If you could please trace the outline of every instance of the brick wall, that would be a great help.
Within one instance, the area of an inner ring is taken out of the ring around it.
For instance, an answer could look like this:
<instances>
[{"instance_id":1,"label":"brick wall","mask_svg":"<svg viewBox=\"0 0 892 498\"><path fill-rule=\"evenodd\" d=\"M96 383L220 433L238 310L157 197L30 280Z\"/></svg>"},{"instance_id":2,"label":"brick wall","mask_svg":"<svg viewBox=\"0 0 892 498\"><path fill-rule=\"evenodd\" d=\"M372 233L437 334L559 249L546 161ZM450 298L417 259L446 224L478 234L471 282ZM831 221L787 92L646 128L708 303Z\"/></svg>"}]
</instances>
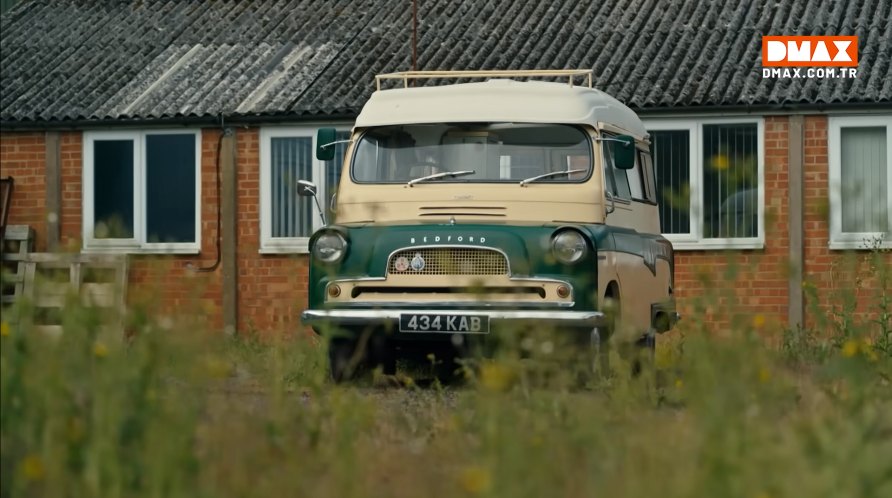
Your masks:
<instances>
[{"instance_id":1,"label":"brick wall","mask_svg":"<svg viewBox=\"0 0 892 498\"><path fill-rule=\"evenodd\" d=\"M726 328L736 320L751 324L754 315L760 315L768 323L783 323L787 320L788 292L788 255L789 241L787 217L788 213L788 117L766 116L764 122L765 138L764 176L765 182L765 248L761 250L676 251L676 295L681 314L696 319L704 314L707 321L717 330Z\"/></svg>"},{"instance_id":2,"label":"brick wall","mask_svg":"<svg viewBox=\"0 0 892 498\"><path fill-rule=\"evenodd\" d=\"M238 205L238 282L239 330L280 333L292 333L300 329L299 313L306 306L307 298L306 288L308 261L306 255L260 254L260 183L259 128L240 128L237 135Z\"/></svg>"},{"instance_id":3,"label":"brick wall","mask_svg":"<svg viewBox=\"0 0 892 498\"><path fill-rule=\"evenodd\" d=\"M717 332L736 320L751 324L755 315L764 318L766 326L785 324L788 300L788 143L789 121L785 115L765 117L765 180L766 246L763 250L725 251L678 251L676 289L681 312L690 317L704 316ZM239 128L236 135L237 182L238 329L243 332L290 333L301 330L299 315L306 303L307 255L260 254L259 129ZM195 316L212 330L222 330L222 269L207 273L195 272L190 267L209 267L215 262L217 250L217 146L220 130L210 129L202 131L201 224L202 247L200 255L142 256L131 257L130 300L151 303L159 313L174 317ZM860 298L856 318L863 320L877 314L873 307L880 290L876 272L872 272L864 250L849 254L828 249L828 190L827 117L806 115L804 144L805 260L804 276L810 296L806 304L827 311L838 305L840 294L852 288ZM9 223L29 225L36 229L38 250L46 249L46 221L45 134L41 132L3 132L0 136L0 176L14 176L16 183ZM61 132L60 151L62 183L61 242L65 250L79 250L82 229L81 206L82 133ZM807 324L815 324L817 314L806 309ZM699 309L704 296L714 297L709 307ZM886 264L892 266L892 253L884 255Z\"/></svg>"},{"instance_id":4,"label":"brick wall","mask_svg":"<svg viewBox=\"0 0 892 498\"><path fill-rule=\"evenodd\" d=\"M804 194L805 212L804 227L806 234L804 246L806 263L804 273L807 301L806 315L811 316L813 324L818 323L821 314L828 314L832 319L834 311L840 310L847 296L857 296L854 318L861 321L877 318L878 312L876 306L881 292L892 292L891 289L882 289L878 271L871 264L878 259L888 271L892 271L892 251L877 255L867 251L841 251L828 249L830 208L829 201L828 119L824 116L806 116L804 123Z\"/></svg>"},{"instance_id":5,"label":"brick wall","mask_svg":"<svg viewBox=\"0 0 892 498\"><path fill-rule=\"evenodd\" d=\"M46 247L46 217L45 208L46 190L45 161L45 132L29 132L27 133L3 133L0 137L0 177L13 176L15 184L8 220L9 224L26 224L34 228L36 233L36 248L43 251Z\"/></svg>"}]
</instances>

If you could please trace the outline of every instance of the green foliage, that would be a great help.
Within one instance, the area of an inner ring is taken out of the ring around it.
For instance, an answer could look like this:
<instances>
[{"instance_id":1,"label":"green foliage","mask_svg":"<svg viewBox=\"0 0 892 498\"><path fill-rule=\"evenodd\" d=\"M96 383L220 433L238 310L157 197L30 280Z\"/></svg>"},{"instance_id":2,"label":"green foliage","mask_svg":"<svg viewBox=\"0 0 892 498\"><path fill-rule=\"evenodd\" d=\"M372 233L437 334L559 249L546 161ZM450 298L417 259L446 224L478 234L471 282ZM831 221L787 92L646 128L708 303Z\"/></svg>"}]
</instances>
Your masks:
<instances>
[{"instance_id":1,"label":"green foliage","mask_svg":"<svg viewBox=\"0 0 892 498\"><path fill-rule=\"evenodd\" d=\"M464 361L467 379L461 384L420 388L412 381L336 387L327 378L325 344L315 338L229 338L197 327L191 318L179 323L137 307L130 312L128 340L103 326L102 314L72 302L64 313L64 333L52 338L15 323L4 322L0 339L0 496L92 497L365 496L720 496L725 497L892 496L892 356L889 348L889 292L878 292L870 301L876 317L859 322L852 308L811 309L809 329L787 331L778 347L764 339L765 320L733 315L730 328L717 335L714 324L697 316L684 317L684 329L661 337L654 360L642 375L633 377L615 349L611 354L613 372L581 383L573 350L556 332L530 330L506 339L492 356ZM723 313L723 293L714 292L693 307ZM740 269L730 262L721 278L734 278ZM817 300L819 291L806 285L806 294ZM887 274L879 262L872 274Z\"/></svg>"}]
</instances>

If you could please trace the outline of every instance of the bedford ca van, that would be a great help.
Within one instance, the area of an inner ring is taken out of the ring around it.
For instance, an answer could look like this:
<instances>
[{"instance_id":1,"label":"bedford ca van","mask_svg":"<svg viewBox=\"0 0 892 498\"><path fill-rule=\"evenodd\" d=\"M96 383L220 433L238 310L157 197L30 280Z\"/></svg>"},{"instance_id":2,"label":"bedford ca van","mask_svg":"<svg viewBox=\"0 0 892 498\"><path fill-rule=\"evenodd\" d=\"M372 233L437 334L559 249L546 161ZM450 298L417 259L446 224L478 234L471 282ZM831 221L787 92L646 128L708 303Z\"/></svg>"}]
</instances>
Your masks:
<instances>
[{"instance_id":1,"label":"bedford ca van","mask_svg":"<svg viewBox=\"0 0 892 498\"><path fill-rule=\"evenodd\" d=\"M386 373L394 371L396 360L404 356L433 354L448 357L498 331L548 327L578 339L578 345L602 356L606 343L634 344L653 349L655 334L669 330L677 318L673 296L674 258L672 244L661 235L654 170L648 134L639 117L624 104L593 87L590 70L547 71L409 72L378 75L376 90L359 115L349 139L333 209L334 219L310 237L309 306L302 314L303 322L330 339L330 367L334 380L349 379L360 364L381 364ZM319 129L316 158L330 161L337 141L334 129ZM315 196L316 186L301 180L299 194ZM413 86L413 82L434 78L438 84Z\"/></svg>"}]
</instances>

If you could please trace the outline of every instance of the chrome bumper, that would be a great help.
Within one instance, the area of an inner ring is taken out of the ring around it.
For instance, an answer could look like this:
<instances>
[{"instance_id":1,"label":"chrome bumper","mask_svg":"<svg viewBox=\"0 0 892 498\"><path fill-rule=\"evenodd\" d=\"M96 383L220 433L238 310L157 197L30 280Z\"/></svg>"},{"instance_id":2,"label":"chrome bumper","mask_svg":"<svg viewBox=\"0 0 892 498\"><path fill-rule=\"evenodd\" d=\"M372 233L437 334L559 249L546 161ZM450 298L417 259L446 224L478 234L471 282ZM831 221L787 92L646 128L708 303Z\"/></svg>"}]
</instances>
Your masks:
<instances>
[{"instance_id":1,"label":"chrome bumper","mask_svg":"<svg viewBox=\"0 0 892 498\"><path fill-rule=\"evenodd\" d=\"M360 310L334 309L330 310L304 310L301 315L302 322L307 325L326 324L348 326L356 326L361 325L398 326L400 315L404 313L418 314L467 315L487 316L493 325L508 323L532 322L555 326L565 326L583 328L591 328L604 325L606 322L604 313L597 311L559 311L470 309L461 311L436 309L364 309Z\"/></svg>"}]
</instances>

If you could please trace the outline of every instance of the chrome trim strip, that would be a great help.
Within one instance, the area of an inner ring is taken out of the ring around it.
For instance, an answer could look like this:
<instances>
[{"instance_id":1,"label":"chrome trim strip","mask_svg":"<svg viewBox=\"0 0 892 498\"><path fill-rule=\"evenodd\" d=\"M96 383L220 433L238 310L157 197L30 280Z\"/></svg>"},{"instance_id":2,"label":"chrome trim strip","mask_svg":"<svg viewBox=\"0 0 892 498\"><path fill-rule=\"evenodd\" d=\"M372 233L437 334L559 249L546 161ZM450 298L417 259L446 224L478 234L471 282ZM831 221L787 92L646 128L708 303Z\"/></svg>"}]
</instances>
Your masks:
<instances>
[{"instance_id":1,"label":"chrome trim strip","mask_svg":"<svg viewBox=\"0 0 892 498\"><path fill-rule=\"evenodd\" d=\"M401 314L405 313L418 314L458 315L468 316L476 315L489 317L493 321L533 321L557 324L571 324L575 326L592 327L603 325L605 321L605 314L598 311L546 311L524 310L482 310L472 309L463 311L428 309L365 309L359 310L333 309L331 310L304 310L301 314L301 319L304 324L323 323L327 322L343 325L361 325L397 323Z\"/></svg>"},{"instance_id":2,"label":"chrome trim strip","mask_svg":"<svg viewBox=\"0 0 892 498\"><path fill-rule=\"evenodd\" d=\"M482 308L528 307L532 306L545 309L558 309L572 307L576 305L575 301L561 302L547 301L543 302L531 301L492 301L486 302L478 300L471 301L461 301L457 300L445 301L426 301L422 300L416 301L361 301L357 302L343 301L339 301L338 304L345 305L380 306L392 307L405 306L409 307L421 305L428 306L450 306L454 308L457 304L464 305L473 304Z\"/></svg>"},{"instance_id":3,"label":"chrome trim strip","mask_svg":"<svg viewBox=\"0 0 892 498\"><path fill-rule=\"evenodd\" d=\"M333 284L351 283L362 282L377 282L386 281L386 277L357 277L359 278L342 279L334 280L330 280L326 286Z\"/></svg>"},{"instance_id":4,"label":"chrome trim strip","mask_svg":"<svg viewBox=\"0 0 892 498\"><path fill-rule=\"evenodd\" d=\"M509 277L509 281L513 282L522 283L538 284L542 283L561 284L567 285L571 289L571 293L574 289L573 286L568 282L556 279L531 277ZM344 284L368 282L376 282L387 281L386 277L361 277L357 278L353 278L332 280L326 285L335 284ZM456 275L463 278L466 275Z\"/></svg>"}]
</instances>

